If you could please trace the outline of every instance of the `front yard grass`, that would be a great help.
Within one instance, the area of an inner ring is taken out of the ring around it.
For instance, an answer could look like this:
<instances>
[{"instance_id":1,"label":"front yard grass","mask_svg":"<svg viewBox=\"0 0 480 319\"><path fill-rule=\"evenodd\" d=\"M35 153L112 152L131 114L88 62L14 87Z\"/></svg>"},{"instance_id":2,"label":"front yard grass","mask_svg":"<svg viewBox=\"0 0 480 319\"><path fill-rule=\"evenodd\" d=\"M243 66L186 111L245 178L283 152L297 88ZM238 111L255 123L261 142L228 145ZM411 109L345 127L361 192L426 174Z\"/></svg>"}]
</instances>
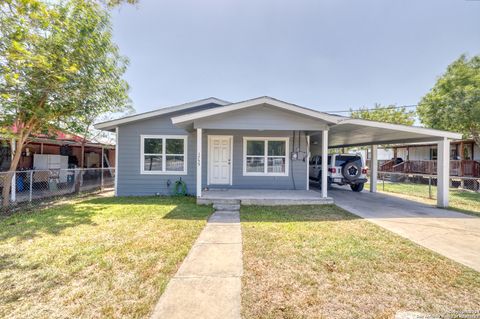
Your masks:
<instances>
[{"instance_id":1,"label":"front yard grass","mask_svg":"<svg viewBox=\"0 0 480 319\"><path fill-rule=\"evenodd\" d=\"M377 191L398 194L406 198L434 205L436 204L436 194L437 190L436 186L431 186L432 196L434 198L429 198L429 192L428 185L411 183L403 183L397 182L393 183L387 182L383 185L380 181L377 185ZM449 209L455 210L461 212L480 217L480 193L471 191L451 188L450 191L450 196ZM365 189L368 189L369 185L365 185Z\"/></svg>"},{"instance_id":2,"label":"front yard grass","mask_svg":"<svg viewBox=\"0 0 480 319\"><path fill-rule=\"evenodd\" d=\"M211 211L210 207L196 205L193 198L126 197L122 198L98 198L72 202L39 211L0 218L0 317L6 318L147 318L170 278L176 271L204 226Z\"/></svg>"},{"instance_id":3,"label":"front yard grass","mask_svg":"<svg viewBox=\"0 0 480 319\"><path fill-rule=\"evenodd\" d=\"M480 273L458 264L349 213L333 205L320 206L258 207L242 207L241 212L243 247L244 275L242 281L242 313L245 318L392 318L397 311L412 311L435 312L459 310L478 310L480 303Z\"/></svg>"}]
</instances>

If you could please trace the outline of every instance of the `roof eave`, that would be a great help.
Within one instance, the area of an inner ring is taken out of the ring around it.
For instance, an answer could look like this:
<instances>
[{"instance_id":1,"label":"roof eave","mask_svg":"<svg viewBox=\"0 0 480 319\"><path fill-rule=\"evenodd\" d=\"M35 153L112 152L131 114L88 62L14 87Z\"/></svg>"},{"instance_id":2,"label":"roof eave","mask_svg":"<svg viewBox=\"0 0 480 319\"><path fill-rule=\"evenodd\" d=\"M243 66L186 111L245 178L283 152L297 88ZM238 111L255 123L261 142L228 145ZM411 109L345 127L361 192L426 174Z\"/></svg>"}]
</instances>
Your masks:
<instances>
[{"instance_id":1,"label":"roof eave","mask_svg":"<svg viewBox=\"0 0 480 319\"><path fill-rule=\"evenodd\" d=\"M285 102L268 97L261 97L258 98L240 102L231 104L221 108L222 109L213 109L201 111L189 114L182 115L172 118L172 123L175 125L181 125L188 124L197 119L204 118L217 115L250 107L257 105L266 104L278 107L290 111L305 115L325 121L331 124L335 124L346 118L331 115L321 112Z\"/></svg>"},{"instance_id":2,"label":"roof eave","mask_svg":"<svg viewBox=\"0 0 480 319\"><path fill-rule=\"evenodd\" d=\"M203 99L174 106L163 108L156 110L133 115L94 124L94 128L101 130L110 131L114 130L117 126L128 123L141 120L163 115L179 111L188 109L194 107L203 105L213 103L220 105L227 105L231 103L217 98L211 97L209 98Z\"/></svg>"}]
</instances>

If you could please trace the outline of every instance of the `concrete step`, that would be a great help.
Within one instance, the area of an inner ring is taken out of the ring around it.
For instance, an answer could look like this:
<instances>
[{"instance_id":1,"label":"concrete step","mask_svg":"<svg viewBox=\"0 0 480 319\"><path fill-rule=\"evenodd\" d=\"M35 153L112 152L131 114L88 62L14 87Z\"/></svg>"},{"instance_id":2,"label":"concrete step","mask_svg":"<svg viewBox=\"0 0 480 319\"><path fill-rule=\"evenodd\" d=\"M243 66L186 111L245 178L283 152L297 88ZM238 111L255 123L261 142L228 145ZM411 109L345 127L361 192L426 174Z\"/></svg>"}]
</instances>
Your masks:
<instances>
[{"instance_id":1,"label":"concrete step","mask_svg":"<svg viewBox=\"0 0 480 319\"><path fill-rule=\"evenodd\" d=\"M220 203L216 202L213 204L213 208L218 211L239 211L240 209L240 204L236 204Z\"/></svg>"},{"instance_id":2,"label":"concrete step","mask_svg":"<svg viewBox=\"0 0 480 319\"><path fill-rule=\"evenodd\" d=\"M223 199L219 198L221 199L214 199L212 200L213 204L240 204L240 200L236 199Z\"/></svg>"}]
</instances>

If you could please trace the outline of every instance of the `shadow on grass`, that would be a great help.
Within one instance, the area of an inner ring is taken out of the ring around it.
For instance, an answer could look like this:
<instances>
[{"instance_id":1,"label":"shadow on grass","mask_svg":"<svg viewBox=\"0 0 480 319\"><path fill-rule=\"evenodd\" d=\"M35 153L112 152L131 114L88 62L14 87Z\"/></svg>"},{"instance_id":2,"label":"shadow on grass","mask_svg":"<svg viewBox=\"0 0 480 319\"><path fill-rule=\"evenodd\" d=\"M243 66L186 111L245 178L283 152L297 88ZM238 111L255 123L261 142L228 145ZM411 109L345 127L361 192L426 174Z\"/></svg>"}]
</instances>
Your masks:
<instances>
[{"instance_id":1,"label":"shadow on grass","mask_svg":"<svg viewBox=\"0 0 480 319\"><path fill-rule=\"evenodd\" d=\"M297 206L242 206L240 215L241 219L241 222L263 222L280 223L303 222L314 222L337 221L341 221L361 219L361 218L342 209L335 205L299 205Z\"/></svg>"},{"instance_id":2,"label":"shadow on grass","mask_svg":"<svg viewBox=\"0 0 480 319\"><path fill-rule=\"evenodd\" d=\"M0 241L15 237L22 240L30 239L41 233L54 234L58 234L66 228L74 227L82 224L87 225L95 225L91 219L94 214L107 208L104 206L79 206L75 204L65 204L39 211L35 211L24 214L13 215L0 221Z\"/></svg>"},{"instance_id":3,"label":"shadow on grass","mask_svg":"<svg viewBox=\"0 0 480 319\"><path fill-rule=\"evenodd\" d=\"M192 220L206 220L212 211L211 206L200 206L196 205L195 197L185 197L150 196L146 197L102 197L84 200L76 203L60 204L56 206L38 210L33 210L26 213L19 213L0 219L0 241L15 237L21 240L30 239L42 233L57 235L65 229L82 225L96 225L92 220L93 216L111 208L116 204L128 209L128 205L134 207L137 212L139 207L145 206L145 213L155 214L155 209L158 209L158 213L165 213L164 206L172 206L169 212L165 214L164 219Z\"/></svg>"},{"instance_id":4,"label":"shadow on grass","mask_svg":"<svg viewBox=\"0 0 480 319\"><path fill-rule=\"evenodd\" d=\"M156 206L160 205L171 206L175 207L162 218L167 219L190 220L206 220L213 210L211 205L196 205L196 198L191 196L126 196L124 197L102 198L97 198L82 202L84 203L91 204L105 204L110 205L115 204L125 206L131 205L136 207L145 205L147 210L149 206Z\"/></svg>"}]
</instances>

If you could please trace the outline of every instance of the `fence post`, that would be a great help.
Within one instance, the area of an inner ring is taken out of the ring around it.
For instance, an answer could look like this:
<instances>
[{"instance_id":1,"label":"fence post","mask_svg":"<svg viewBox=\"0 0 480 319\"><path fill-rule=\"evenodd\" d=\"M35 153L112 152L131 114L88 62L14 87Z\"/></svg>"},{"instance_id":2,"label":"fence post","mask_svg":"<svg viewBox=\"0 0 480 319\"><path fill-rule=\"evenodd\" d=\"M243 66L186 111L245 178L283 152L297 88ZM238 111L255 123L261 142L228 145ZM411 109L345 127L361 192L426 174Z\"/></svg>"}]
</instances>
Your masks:
<instances>
[{"instance_id":1,"label":"fence post","mask_svg":"<svg viewBox=\"0 0 480 319\"><path fill-rule=\"evenodd\" d=\"M431 176L429 176L429 197L431 200L432 196L431 183L432 183Z\"/></svg>"},{"instance_id":2,"label":"fence post","mask_svg":"<svg viewBox=\"0 0 480 319\"><path fill-rule=\"evenodd\" d=\"M385 173L383 173L382 176L382 191L385 191Z\"/></svg>"},{"instance_id":3,"label":"fence post","mask_svg":"<svg viewBox=\"0 0 480 319\"><path fill-rule=\"evenodd\" d=\"M104 170L102 167L101 172L101 191L103 191L104 187Z\"/></svg>"},{"instance_id":4,"label":"fence post","mask_svg":"<svg viewBox=\"0 0 480 319\"><path fill-rule=\"evenodd\" d=\"M33 170L30 170L29 183L29 202L32 202L33 184Z\"/></svg>"}]
</instances>

